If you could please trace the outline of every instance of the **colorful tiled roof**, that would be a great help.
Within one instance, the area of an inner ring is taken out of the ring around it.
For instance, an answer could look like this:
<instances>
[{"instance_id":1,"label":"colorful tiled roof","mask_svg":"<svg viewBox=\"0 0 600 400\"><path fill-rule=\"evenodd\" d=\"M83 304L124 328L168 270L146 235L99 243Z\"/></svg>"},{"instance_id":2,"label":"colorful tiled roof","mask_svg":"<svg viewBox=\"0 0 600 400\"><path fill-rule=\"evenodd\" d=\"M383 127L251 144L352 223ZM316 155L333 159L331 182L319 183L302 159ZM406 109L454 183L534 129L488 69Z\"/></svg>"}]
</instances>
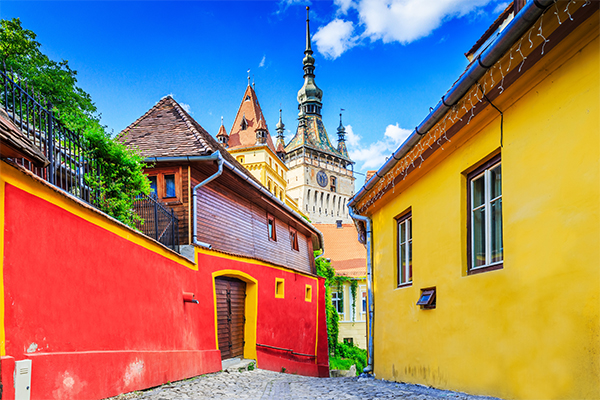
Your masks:
<instances>
[{"instance_id":1,"label":"colorful tiled roof","mask_svg":"<svg viewBox=\"0 0 600 400\"><path fill-rule=\"evenodd\" d=\"M117 139L126 145L137 148L143 157L159 157L205 155L209 154L218 149L218 143L170 96L166 96L147 112L118 135Z\"/></svg>"},{"instance_id":2,"label":"colorful tiled roof","mask_svg":"<svg viewBox=\"0 0 600 400\"><path fill-rule=\"evenodd\" d=\"M285 149L287 153L302 147L316 150L342 158L351 161L348 157L341 154L331 143L323 123L320 115L305 115L306 126L299 125L296 134L288 144Z\"/></svg>"},{"instance_id":3,"label":"colorful tiled roof","mask_svg":"<svg viewBox=\"0 0 600 400\"><path fill-rule=\"evenodd\" d=\"M337 224L319 224L315 226L323 233L325 253L323 257L331 259L331 263L337 274L350 277L361 277L366 276L366 250L364 246L358 242L356 227L352 224L342 224L342 228L337 228Z\"/></svg>"},{"instance_id":4,"label":"colorful tiled roof","mask_svg":"<svg viewBox=\"0 0 600 400\"><path fill-rule=\"evenodd\" d=\"M240 148L252 147L256 145L256 130L261 124L265 124L261 127L267 131L266 140L267 145L275 154L276 150L270 134L255 92L252 86L248 85L245 92L229 135L229 150ZM245 118L246 129L242 129L242 123Z\"/></svg>"}]
</instances>

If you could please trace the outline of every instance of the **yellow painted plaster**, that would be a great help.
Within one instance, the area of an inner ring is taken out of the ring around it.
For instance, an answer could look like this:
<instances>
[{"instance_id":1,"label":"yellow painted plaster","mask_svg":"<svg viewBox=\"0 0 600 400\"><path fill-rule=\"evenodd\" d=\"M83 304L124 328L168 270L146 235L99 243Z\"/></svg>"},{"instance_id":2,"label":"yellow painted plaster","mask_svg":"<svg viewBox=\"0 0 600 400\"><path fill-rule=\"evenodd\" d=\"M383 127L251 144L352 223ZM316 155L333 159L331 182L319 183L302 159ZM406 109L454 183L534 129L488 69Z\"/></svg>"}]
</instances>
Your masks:
<instances>
[{"instance_id":1,"label":"yellow painted plaster","mask_svg":"<svg viewBox=\"0 0 600 400\"><path fill-rule=\"evenodd\" d=\"M504 147L500 147L500 119L496 111L489 106L434 156L370 209L374 232L374 368L377 378L418 383L477 394L524 399L571 399L600 398L600 111L600 68L597 12L591 23L581 27L558 45L540 65L526 73L497 100L504 113ZM465 173L497 151L501 153L503 182L504 269L473 275L466 275L467 206ZM396 289L396 226L394 218L409 207L413 212L413 285ZM437 308L424 311L415 305L421 288L437 287Z\"/></svg>"}]
</instances>

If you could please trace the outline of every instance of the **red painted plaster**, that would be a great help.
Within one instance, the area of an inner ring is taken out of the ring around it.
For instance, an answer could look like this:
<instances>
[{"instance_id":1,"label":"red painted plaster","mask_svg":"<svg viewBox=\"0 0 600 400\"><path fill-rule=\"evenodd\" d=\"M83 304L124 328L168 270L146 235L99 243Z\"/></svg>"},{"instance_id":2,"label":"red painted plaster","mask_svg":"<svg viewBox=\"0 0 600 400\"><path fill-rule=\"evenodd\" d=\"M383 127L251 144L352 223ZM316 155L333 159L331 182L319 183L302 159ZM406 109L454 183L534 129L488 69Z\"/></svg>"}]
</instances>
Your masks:
<instances>
[{"instance_id":1,"label":"red painted plaster","mask_svg":"<svg viewBox=\"0 0 600 400\"><path fill-rule=\"evenodd\" d=\"M327 344L323 282L286 270L208 255L199 255L199 271L194 271L139 244L110 231L14 186L6 183L4 218L4 265L6 357L2 358L3 398L14 398L12 379L14 360L32 359L32 399L100 398L140 389L221 369L220 352L215 347L214 307L212 272L228 268L243 271L258 280L258 304L257 343L288 348L300 353L314 354L318 336L317 359L258 352L258 367L316 376L327 376ZM285 298L275 299L275 277L285 278ZM312 303L304 300L305 284L314 285ZM200 304L183 302L183 292L194 293ZM318 327L316 313L319 306Z\"/></svg>"}]
</instances>

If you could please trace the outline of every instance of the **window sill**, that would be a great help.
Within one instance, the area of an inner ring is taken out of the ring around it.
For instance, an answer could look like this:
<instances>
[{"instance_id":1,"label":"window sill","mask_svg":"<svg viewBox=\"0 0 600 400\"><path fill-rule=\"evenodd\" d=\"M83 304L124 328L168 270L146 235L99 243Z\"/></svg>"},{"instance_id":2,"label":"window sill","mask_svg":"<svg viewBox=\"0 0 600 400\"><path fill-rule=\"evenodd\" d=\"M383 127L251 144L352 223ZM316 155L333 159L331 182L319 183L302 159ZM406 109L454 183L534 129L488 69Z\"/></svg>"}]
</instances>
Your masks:
<instances>
[{"instance_id":1,"label":"window sill","mask_svg":"<svg viewBox=\"0 0 600 400\"><path fill-rule=\"evenodd\" d=\"M397 285L397 288L395 289L399 289L412 286L413 284L413 282L406 282L408 283L404 283Z\"/></svg>"},{"instance_id":2,"label":"window sill","mask_svg":"<svg viewBox=\"0 0 600 400\"><path fill-rule=\"evenodd\" d=\"M165 199L163 197L164 204L166 205L173 206L178 205L182 205L183 203L179 200L178 199L170 200L168 200L173 198L169 198Z\"/></svg>"},{"instance_id":3,"label":"window sill","mask_svg":"<svg viewBox=\"0 0 600 400\"><path fill-rule=\"evenodd\" d=\"M503 269L503 262L496 264L483 267L479 267L474 269L470 269L467 271L467 275L473 275L485 272L496 270Z\"/></svg>"}]
</instances>

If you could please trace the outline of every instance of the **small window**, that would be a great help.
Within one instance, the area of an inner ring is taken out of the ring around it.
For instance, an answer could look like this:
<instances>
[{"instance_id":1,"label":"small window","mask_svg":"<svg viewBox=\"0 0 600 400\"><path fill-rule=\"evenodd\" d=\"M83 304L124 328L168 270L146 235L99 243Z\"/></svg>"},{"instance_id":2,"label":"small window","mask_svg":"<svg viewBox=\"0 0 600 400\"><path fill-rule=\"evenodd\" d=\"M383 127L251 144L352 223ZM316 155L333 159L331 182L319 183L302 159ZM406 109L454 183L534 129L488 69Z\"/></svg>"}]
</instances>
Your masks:
<instances>
[{"instance_id":1,"label":"small window","mask_svg":"<svg viewBox=\"0 0 600 400\"><path fill-rule=\"evenodd\" d=\"M312 286L307 284L305 287L305 301L310 302L312 302Z\"/></svg>"},{"instance_id":2,"label":"small window","mask_svg":"<svg viewBox=\"0 0 600 400\"><path fill-rule=\"evenodd\" d=\"M176 197L175 180L175 175L166 175L164 176L165 186L165 197L168 198L172 198Z\"/></svg>"},{"instance_id":3,"label":"small window","mask_svg":"<svg viewBox=\"0 0 600 400\"><path fill-rule=\"evenodd\" d=\"M273 215L269 214L267 215L268 235L269 239L275 241L277 240L276 235L276 227L275 218Z\"/></svg>"},{"instance_id":4,"label":"small window","mask_svg":"<svg viewBox=\"0 0 600 400\"><path fill-rule=\"evenodd\" d=\"M330 191L332 192L336 192L336 187L337 181L336 177L332 176L331 175L330 182Z\"/></svg>"},{"instance_id":5,"label":"small window","mask_svg":"<svg viewBox=\"0 0 600 400\"><path fill-rule=\"evenodd\" d=\"M151 191L151 196L152 194L155 198L156 197L158 196L157 187L157 176L149 176Z\"/></svg>"},{"instance_id":6,"label":"small window","mask_svg":"<svg viewBox=\"0 0 600 400\"><path fill-rule=\"evenodd\" d=\"M237 160L240 164L244 164L244 156L239 156L238 158L237 156Z\"/></svg>"},{"instance_id":7,"label":"small window","mask_svg":"<svg viewBox=\"0 0 600 400\"><path fill-rule=\"evenodd\" d=\"M248 125L247 120L246 122L245 116L244 116L241 123L240 128L241 126L241 130L246 130Z\"/></svg>"},{"instance_id":8,"label":"small window","mask_svg":"<svg viewBox=\"0 0 600 400\"><path fill-rule=\"evenodd\" d=\"M401 286L410 285L412 282L412 214L409 212L397 220L398 253L397 276L398 274L397 286Z\"/></svg>"},{"instance_id":9,"label":"small window","mask_svg":"<svg viewBox=\"0 0 600 400\"><path fill-rule=\"evenodd\" d=\"M361 312L362 314L366 314L367 308L367 292L363 290L364 291L361 291Z\"/></svg>"},{"instance_id":10,"label":"small window","mask_svg":"<svg viewBox=\"0 0 600 400\"><path fill-rule=\"evenodd\" d=\"M290 238L291 246L292 250L299 251L298 240L298 235L296 229L290 227Z\"/></svg>"},{"instance_id":11,"label":"small window","mask_svg":"<svg viewBox=\"0 0 600 400\"><path fill-rule=\"evenodd\" d=\"M434 286L433 288L421 289L421 294L416 304L420 306L423 309L432 309L436 308L436 289Z\"/></svg>"},{"instance_id":12,"label":"small window","mask_svg":"<svg viewBox=\"0 0 600 400\"><path fill-rule=\"evenodd\" d=\"M353 338L343 338L343 342L348 345L353 346Z\"/></svg>"},{"instance_id":13,"label":"small window","mask_svg":"<svg viewBox=\"0 0 600 400\"><path fill-rule=\"evenodd\" d=\"M246 101L250 101L251 99L249 95L246 95L245 99L243 100Z\"/></svg>"},{"instance_id":14,"label":"small window","mask_svg":"<svg viewBox=\"0 0 600 400\"><path fill-rule=\"evenodd\" d=\"M275 291L275 297L278 298L284 298L284 279L282 278L276 278Z\"/></svg>"},{"instance_id":15,"label":"small window","mask_svg":"<svg viewBox=\"0 0 600 400\"><path fill-rule=\"evenodd\" d=\"M331 293L332 304L334 308L338 313L340 315L340 319L344 321L344 311L343 296L343 292L342 288L338 288L338 290Z\"/></svg>"},{"instance_id":16,"label":"small window","mask_svg":"<svg viewBox=\"0 0 600 400\"><path fill-rule=\"evenodd\" d=\"M467 176L468 182L467 196L468 202L468 250L469 273L473 273L502 268L503 257L502 208L502 180L500 154L478 168Z\"/></svg>"}]
</instances>

